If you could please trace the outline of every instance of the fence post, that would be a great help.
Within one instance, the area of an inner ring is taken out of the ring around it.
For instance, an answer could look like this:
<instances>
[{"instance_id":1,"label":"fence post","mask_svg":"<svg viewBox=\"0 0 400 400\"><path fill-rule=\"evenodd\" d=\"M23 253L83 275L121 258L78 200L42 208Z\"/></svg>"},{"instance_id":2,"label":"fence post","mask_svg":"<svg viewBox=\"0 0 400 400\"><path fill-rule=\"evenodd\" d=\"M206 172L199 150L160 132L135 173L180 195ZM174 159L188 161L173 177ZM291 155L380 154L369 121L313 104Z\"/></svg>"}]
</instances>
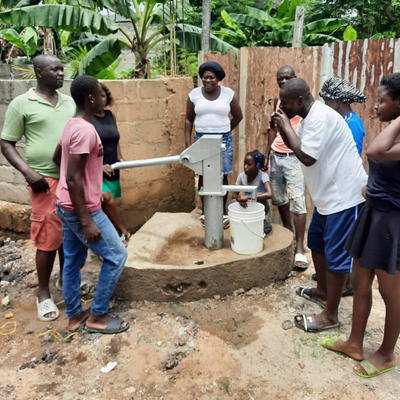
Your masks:
<instances>
[{"instance_id":1,"label":"fence post","mask_svg":"<svg viewBox=\"0 0 400 400\"><path fill-rule=\"evenodd\" d=\"M303 29L304 25L305 9L303 6L297 6L296 8L295 23L293 34L292 48L293 47L301 47L302 45Z\"/></svg>"}]
</instances>

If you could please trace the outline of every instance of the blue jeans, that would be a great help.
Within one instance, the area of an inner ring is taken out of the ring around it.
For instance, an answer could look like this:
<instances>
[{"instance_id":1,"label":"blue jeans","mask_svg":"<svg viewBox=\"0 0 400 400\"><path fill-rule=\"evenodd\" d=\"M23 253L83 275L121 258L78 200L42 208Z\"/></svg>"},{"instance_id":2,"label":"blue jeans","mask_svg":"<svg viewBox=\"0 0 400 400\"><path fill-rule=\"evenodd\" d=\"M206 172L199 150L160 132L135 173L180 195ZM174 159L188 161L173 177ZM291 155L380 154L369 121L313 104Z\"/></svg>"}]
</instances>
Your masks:
<instances>
[{"instance_id":1,"label":"blue jeans","mask_svg":"<svg viewBox=\"0 0 400 400\"><path fill-rule=\"evenodd\" d=\"M104 261L101 270L91 308L92 314L102 315L107 313L109 309L109 303L119 277L124 267L127 257L127 251L116 230L108 218L102 210L90 213L90 218L99 228L101 232L101 239L93 243L86 243L86 238L84 234L82 226L76 213L67 211L56 205L56 212L63 224L63 240L64 258L63 281L63 292L66 308L66 313L69 318L79 315L82 311L81 294L80 288L81 282L81 275L80 271L86 261L88 247L97 255L103 257Z\"/></svg>"}]
</instances>

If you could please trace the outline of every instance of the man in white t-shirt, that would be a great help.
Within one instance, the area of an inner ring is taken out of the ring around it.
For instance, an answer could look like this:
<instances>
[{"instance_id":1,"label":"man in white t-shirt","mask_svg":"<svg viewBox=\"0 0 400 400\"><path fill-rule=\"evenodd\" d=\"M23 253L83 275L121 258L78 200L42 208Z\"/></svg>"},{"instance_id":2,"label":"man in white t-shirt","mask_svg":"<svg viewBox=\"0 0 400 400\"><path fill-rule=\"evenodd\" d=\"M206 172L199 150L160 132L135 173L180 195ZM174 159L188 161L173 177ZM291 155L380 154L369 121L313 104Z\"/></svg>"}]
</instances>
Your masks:
<instances>
[{"instance_id":1,"label":"man in white t-shirt","mask_svg":"<svg viewBox=\"0 0 400 400\"><path fill-rule=\"evenodd\" d=\"M296 290L298 295L318 304L325 309L319 314L295 316L295 324L306 331L315 332L338 327L338 308L347 274L351 272L351 258L343 248L349 233L365 200L362 196L362 188L366 183L367 177L350 130L342 117L329 107L313 99L308 84L300 78L294 78L283 85L280 92L281 105L273 117L287 146L291 148L301 163L306 183L315 206L313 217L308 231L308 246L312 251L312 256L317 275L317 288L308 288L300 287ZM293 131L289 119L298 114L302 118L296 135Z\"/></svg>"}]
</instances>

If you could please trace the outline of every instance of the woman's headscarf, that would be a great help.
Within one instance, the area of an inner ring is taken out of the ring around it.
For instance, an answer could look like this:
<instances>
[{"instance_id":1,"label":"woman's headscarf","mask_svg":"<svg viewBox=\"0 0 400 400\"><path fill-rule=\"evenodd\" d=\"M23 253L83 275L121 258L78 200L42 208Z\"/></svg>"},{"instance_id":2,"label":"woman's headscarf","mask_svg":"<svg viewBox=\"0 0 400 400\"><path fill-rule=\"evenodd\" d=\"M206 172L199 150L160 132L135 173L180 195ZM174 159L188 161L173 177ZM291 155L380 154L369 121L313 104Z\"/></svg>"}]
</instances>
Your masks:
<instances>
[{"instance_id":1,"label":"woman's headscarf","mask_svg":"<svg viewBox=\"0 0 400 400\"><path fill-rule=\"evenodd\" d=\"M344 103L350 104L353 103L363 103L366 101L367 97L347 81L339 78L334 77L327 80L323 85L319 93L320 97L329 99L334 100L340 100Z\"/></svg>"},{"instance_id":2,"label":"woman's headscarf","mask_svg":"<svg viewBox=\"0 0 400 400\"><path fill-rule=\"evenodd\" d=\"M226 75L224 70L220 64L216 62L212 61L210 61L202 64L199 68L199 74L200 78L202 78L205 72L208 71L213 73L217 76L218 80L218 81L222 81Z\"/></svg>"}]
</instances>

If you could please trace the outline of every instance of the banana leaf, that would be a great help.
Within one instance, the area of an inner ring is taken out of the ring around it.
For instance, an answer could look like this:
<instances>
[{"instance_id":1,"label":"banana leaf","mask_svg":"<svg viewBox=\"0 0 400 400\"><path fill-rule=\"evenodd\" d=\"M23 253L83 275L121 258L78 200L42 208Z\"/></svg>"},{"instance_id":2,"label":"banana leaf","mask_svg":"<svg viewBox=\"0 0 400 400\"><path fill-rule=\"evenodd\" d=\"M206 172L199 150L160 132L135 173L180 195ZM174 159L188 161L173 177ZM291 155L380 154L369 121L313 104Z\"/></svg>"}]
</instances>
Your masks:
<instances>
[{"instance_id":1,"label":"banana leaf","mask_svg":"<svg viewBox=\"0 0 400 400\"><path fill-rule=\"evenodd\" d=\"M274 18L270 16L268 12L260 10L256 8L251 7L247 7L248 13L248 15L253 17L261 21L262 21L263 24L272 28L275 28L279 26L279 24Z\"/></svg>"},{"instance_id":2,"label":"banana leaf","mask_svg":"<svg viewBox=\"0 0 400 400\"><path fill-rule=\"evenodd\" d=\"M244 33L240 28L239 25L234 22L228 13L224 10L222 10L221 13L221 15L226 25L230 28L235 31L236 34L240 36L244 39L246 39L246 35Z\"/></svg>"},{"instance_id":3,"label":"banana leaf","mask_svg":"<svg viewBox=\"0 0 400 400\"><path fill-rule=\"evenodd\" d=\"M82 8L78 8L66 5L56 5L49 5L31 6L5 11L0 13L0 22L17 27L39 26L45 28L50 28L61 29L74 32L86 32L97 33L101 35L108 35L116 32L121 28L108 18L103 16L98 13Z\"/></svg>"},{"instance_id":4,"label":"banana leaf","mask_svg":"<svg viewBox=\"0 0 400 400\"><path fill-rule=\"evenodd\" d=\"M202 34L202 28L190 25L185 25L185 40L186 48L193 51L201 51ZM211 34L210 41L210 51L217 51L222 54L226 54L231 49L237 57L238 49L231 45L216 37L215 35ZM179 29L176 33L177 37L180 41L180 43L183 43L183 39L182 24L176 24Z\"/></svg>"},{"instance_id":5,"label":"banana leaf","mask_svg":"<svg viewBox=\"0 0 400 400\"><path fill-rule=\"evenodd\" d=\"M325 32L332 32L338 29L348 25L348 21L344 20L345 19L334 18L330 18L328 19L323 19L319 20L309 23L304 26L304 33L307 34Z\"/></svg>"},{"instance_id":6,"label":"banana leaf","mask_svg":"<svg viewBox=\"0 0 400 400\"><path fill-rule=\"evenodd\" d=\"M106 69L116 61L121 54L123 48L128 47L126 43L119 39L115 38L106 38L100 43L94 47L88 52L86 56L82 58L75 72L75 76L80 75L87 75L96 76Z\"/></svg>"}]
</instances>

